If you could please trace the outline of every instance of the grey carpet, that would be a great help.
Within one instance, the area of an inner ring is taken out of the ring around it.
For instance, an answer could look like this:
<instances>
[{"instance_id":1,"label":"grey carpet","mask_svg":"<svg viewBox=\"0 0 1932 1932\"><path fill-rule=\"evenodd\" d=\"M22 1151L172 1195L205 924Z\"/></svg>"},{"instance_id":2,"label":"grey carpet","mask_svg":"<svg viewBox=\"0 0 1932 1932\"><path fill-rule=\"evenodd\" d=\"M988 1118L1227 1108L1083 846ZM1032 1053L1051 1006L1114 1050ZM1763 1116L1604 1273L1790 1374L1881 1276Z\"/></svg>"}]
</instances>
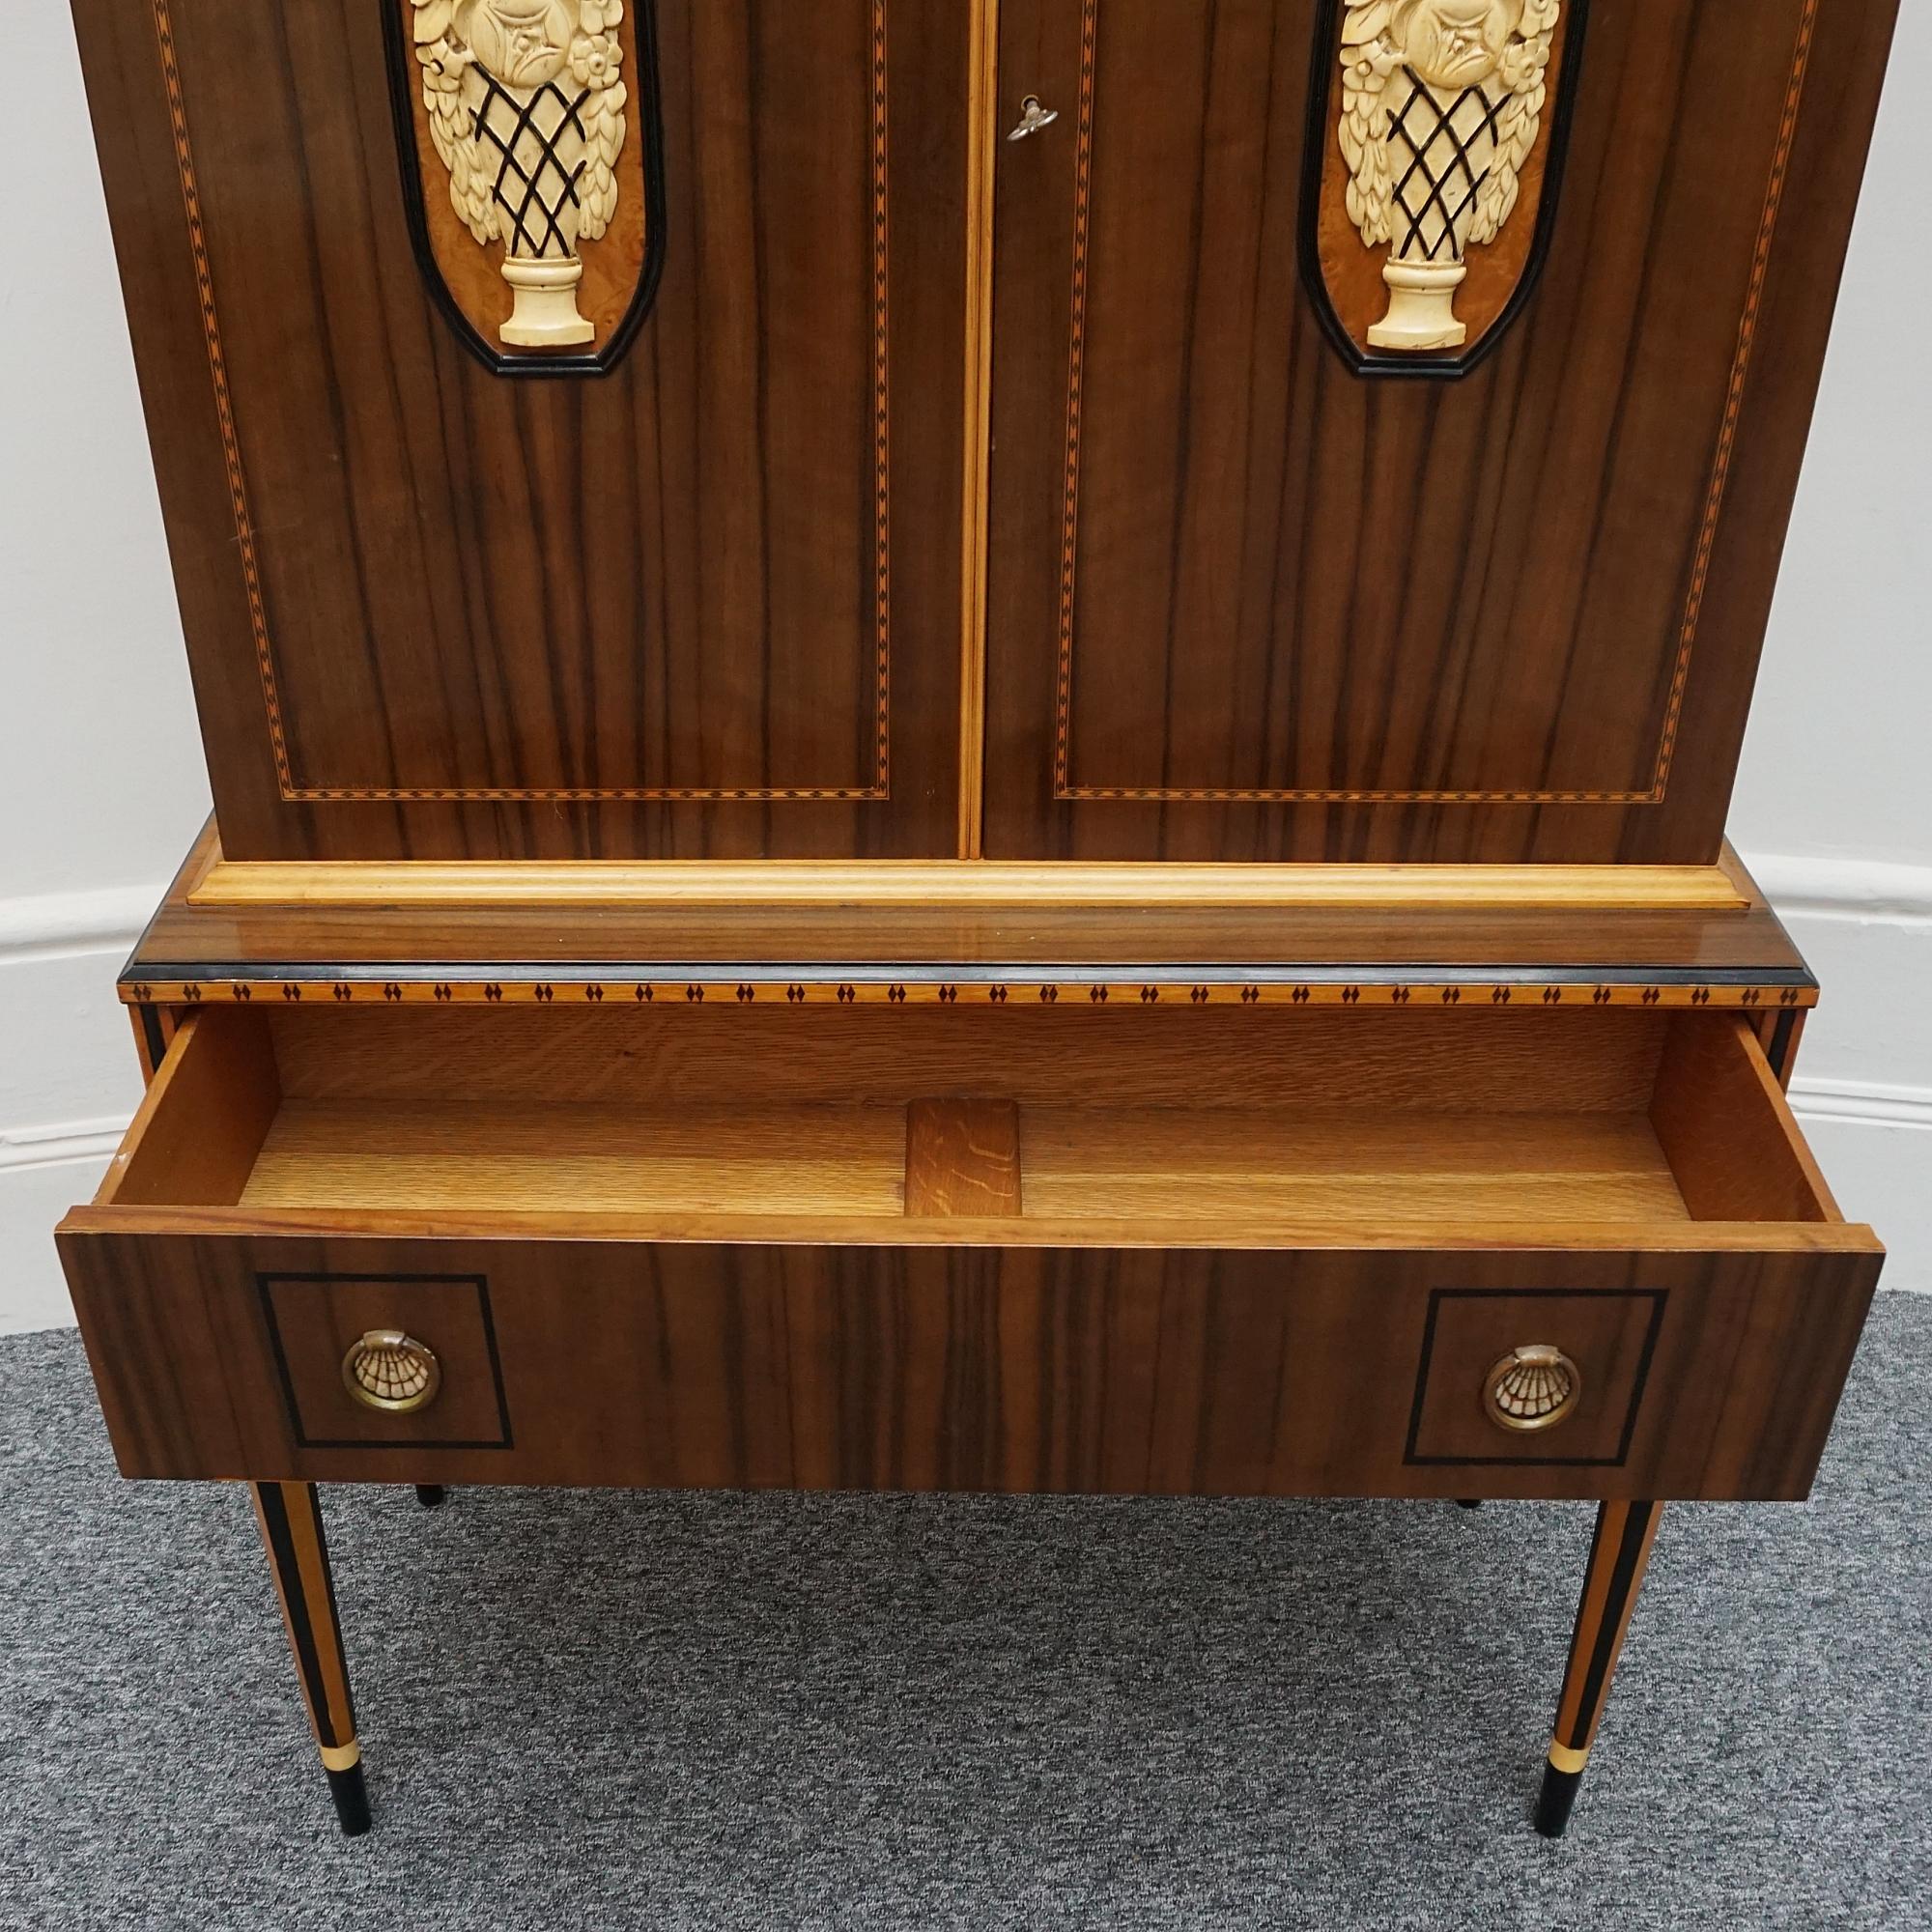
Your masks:
<instances>
[{"instance_id":1,"label":"grey carpet","mask_svg":"<svg viewBox=\"0 0 1932 1932\"><path fill-rule=\"evenodd\" d=\"M915 1927L1920 1926L1932 1921L1932 1566L1923 1498L1932 1447L1932 1297L1882 1296L1811 1505L1686 1508L1670 1514L1572 1833L1552 1846L1526 1823L1589 1533L1588 1508L708 1496L471 1490L426 1513L407 1489L332 1491L328 1515L379 1823L360 1842L336 1837L242 1492L219 1486L123 1486L113 1473L77 1342L63 1334L0 1342L0 1923L10 1928Z\"/></svg>"}]
</instances>

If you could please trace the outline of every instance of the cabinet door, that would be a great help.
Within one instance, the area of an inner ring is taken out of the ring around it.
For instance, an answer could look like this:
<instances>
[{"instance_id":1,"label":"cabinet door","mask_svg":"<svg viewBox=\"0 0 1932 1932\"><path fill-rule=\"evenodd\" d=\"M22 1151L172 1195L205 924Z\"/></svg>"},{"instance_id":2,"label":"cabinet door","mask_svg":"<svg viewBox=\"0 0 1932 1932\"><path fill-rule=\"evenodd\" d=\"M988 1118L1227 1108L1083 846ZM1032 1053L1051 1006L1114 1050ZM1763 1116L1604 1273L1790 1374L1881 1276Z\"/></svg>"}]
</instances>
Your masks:
<instances>
[{"instance_id":1,"label":"cabinet door","mask_svg":"<svg viewBox=\"0 0 1932 1932\"><path fill-rule=\"evenodd\" d=\"M950 855L957 831L966 37L965 10L885 0L630 0L623 9L400 0L74 0L225 848L230 858ZM452 179L481 223L567 224L584 271L576 298L595 338L536 378L503 320L513 239L479 242L454 215ZM430 135L424 56L469 34L448 98L498 143L495 184L441 155ZM587 236L597 177L510 208L526 179L584 161L563 121L611 111L623 126L602 237ZM532 90L554 69L559 93L548 107Z\"/></svg>"},{"instance_id":2,"label":"cabinet door","mask_svg":"<svg viewBox=\"0 0 1932 1932\"><path fill-rule=\"evenodd\" d=\"M1369 245L1350 208L1345 130L1344 34L1406 38L1383 102L1433 60L1449 75L1456 40L1436 0L1360 9L1318 0L1003 0L1000 105L1009 126L1033 94L1059 119L997 152L986 851L999 857L1708 862L1716 855L1896 5L1888 0L1574 0L1495 6L1475 27L1500 42L1556 14L1519 203L1491 245L1468 245L1464 349L1376 351L1341 307L1382 300L1391 244ZM1494 142L1449 196L1480 192ZM1474 152L1487 95L1458 128Z\"/></svg>"}]
</instances>

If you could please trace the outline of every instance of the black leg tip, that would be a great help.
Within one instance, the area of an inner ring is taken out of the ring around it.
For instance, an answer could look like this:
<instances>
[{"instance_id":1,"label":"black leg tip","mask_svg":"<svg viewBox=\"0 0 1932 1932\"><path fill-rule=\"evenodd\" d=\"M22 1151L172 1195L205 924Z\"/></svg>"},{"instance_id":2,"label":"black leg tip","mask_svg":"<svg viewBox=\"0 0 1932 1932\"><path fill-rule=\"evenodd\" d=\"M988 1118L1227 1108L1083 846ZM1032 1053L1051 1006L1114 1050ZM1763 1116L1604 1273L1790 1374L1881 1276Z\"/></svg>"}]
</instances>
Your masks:
<instances>
[{"instance_id":1,"label":"black leg tip","mask_svg":"<svg viewBox=\"0 0 1932 1932\"><path fill-rule=\"evenodd\" d=\"M415 1485L415 1492L418 1502L423 1508L436 1508L441 1505L445 1497L445 1489L441 1486Z\"/></svg>"},{"instance_id":2,"label":"black leg tip","mask_svg":"<svg viewBox=\"0 0 1932 1932\"><path fill-rule=\"evenodd\" d=\"M353 1837L367 1833L371 1830L372 1820L362 1764L358 1763L345 1770L326 1770L328 1782L343 1835Z\"/></svg>"},{"instance_id":3,"label":"black leg tip","mask_svg":"<svg viewBox=\"0 0 1932 1932\"><path fill-rule=\"evenodd\" d=\"M1556 1838L1564 1835L1582 1777L1581 1771L1564 1771L1547 1763L1534 1819L1536 1830L1546 1837Z\"/></svg>"},{"instance_id":4,"label":"black leg tip","mask_svg":"<svg viewBox=\"0 0 1932 1932\"><path fill-rule=\"evenodd\" d=\"M1458 1506L1465 1510L1474 1510L1482 1507L1481 1498L1456 1498Z\"/></svg>"}]
</instances>

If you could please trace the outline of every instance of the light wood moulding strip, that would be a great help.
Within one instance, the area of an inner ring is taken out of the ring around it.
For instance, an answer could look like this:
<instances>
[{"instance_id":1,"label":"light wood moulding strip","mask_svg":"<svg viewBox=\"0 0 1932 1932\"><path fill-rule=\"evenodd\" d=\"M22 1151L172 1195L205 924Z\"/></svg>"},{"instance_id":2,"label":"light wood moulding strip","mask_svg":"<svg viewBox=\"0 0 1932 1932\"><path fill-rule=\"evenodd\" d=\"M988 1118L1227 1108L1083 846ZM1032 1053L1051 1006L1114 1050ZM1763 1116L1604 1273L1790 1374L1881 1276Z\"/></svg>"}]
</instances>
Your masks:
<instances>
[{"instance_id":1,"label":"light wood moulding strip","mask_svg":"<svg viewBox=\"0 0 1932 1932\"><path fill-rule=\"evenodd\" d=\"M971 0L969 11L969 77L966 205L966 293L963 450L964 454L962 554L958 856L964 860L979 860L982 851L986 666L985 607L988 527L993 249L994 164L998 135L997 62L999 0Z\"/></svg>"},{"instance_id":2,"label":"light wood moulding strip","mask_svg":"<svg viewBox=\"0 0 1932 1932\"><path fill-rule=\"evenodd\" d=\"M1724 867L1221 865L1094 864L979 861L923 861L234 862L217 859L187 892L194 907L501 905L1030 905L1147 907L1463 906L1493 908L1625 907L1743 911L1749 901Z\"/></svg>"},{"instance_id":3,"label":"light wood moulding strip","mask_svg":"<svg viewBox=\"0 0 1932 1932\"><path fill-rule=\"evenodd\" d=\"M1389 1222L1358 1217L1342 1221L1140 1218L874 1215L824 1216L786 1213L780 1245L1078 1247L1291 1251L1453 1251L1566 1255L1587 1252L1817 1254L1884 1252L1869 1226L1840 1222L1587 1221L1526 1224L1513 1216L1499 1222ZM184 1235L267 1238L283 1236L648 1241L674 1244L774 1244L774 1222L766 1215L738 1213L484 1210L259 1208L237 1206L120 1206L111 1197L70 1210L57 1231L64 1235Z\"/></svg>"}]
</instances>

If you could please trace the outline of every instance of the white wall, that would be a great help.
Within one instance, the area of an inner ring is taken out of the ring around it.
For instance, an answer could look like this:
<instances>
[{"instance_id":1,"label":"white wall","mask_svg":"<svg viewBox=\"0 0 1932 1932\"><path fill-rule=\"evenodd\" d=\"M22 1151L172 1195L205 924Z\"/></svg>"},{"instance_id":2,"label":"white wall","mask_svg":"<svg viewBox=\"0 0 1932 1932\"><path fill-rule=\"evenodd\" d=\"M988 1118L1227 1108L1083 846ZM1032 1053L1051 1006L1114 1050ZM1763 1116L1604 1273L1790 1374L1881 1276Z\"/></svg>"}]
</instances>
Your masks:
<instances>
[{"instance_id":1,"label":"white wall","mask_svg":"<svg viewBox=\"0 0 1932 1932\"><path fill-rule=\"evenodd\" d=\"M36 6L11 20L10 71L36 79L10 96L9 270L0 275L0 1332L71 1320L48 1233L60 1210L90 1193L137 1091L128 1026L112 996L114 973L207 809L207 792L99 187L87 152L77 61L65 7ZM1932 395L1900 348L1898 317L1932 309L1932 250L1898 245L1918 227L1914 105L1932 86L1932 4L1906 7L1784 570L1733 819L1733 834L1827 984L1826 1004L1810 1024L1796 1094L1845 1210L1879 1225L1894 1251L1889 1285L1932 1288Z\"/></svg>"},{"instance_id":2,"label":"white wall","mask_svg":"<svg viewBox=\"0 0 1932 1932\"><path fill-rule=\"evenodd\" d=\"M112 980L154 901L208 809L207 790L101 194L84 133L87 112L66 7L10 9L10 71L34 82L14 88L17 185L9 197L9 266L0 274L0 1331L71 1320L48 1232L61 1210L90 1194L138 1091L128 1020L117 1010Z\"/></svg>"},{"instance_id":3,"label":"white wall","mask_svg":"<svg viewBox=\"0 0 1932 1932\"><path fill-rule=\"evenodd\" d=\"M1843 1209L1877 1226L1892 1251L1886 1285L1932 1290L1932 602L1924 589L1932 559L1932 378L1898 353L1897 317L1932 305L1932 251L1900 247L1923 141L1916 100L1932 82L1932 5L1907 0L1901 17L1770 630L1731 819L1732 838L1779 910L1823 985L1823 1003L1808 1023L1793 1096Z\"/></svg>"}]
</instances>

